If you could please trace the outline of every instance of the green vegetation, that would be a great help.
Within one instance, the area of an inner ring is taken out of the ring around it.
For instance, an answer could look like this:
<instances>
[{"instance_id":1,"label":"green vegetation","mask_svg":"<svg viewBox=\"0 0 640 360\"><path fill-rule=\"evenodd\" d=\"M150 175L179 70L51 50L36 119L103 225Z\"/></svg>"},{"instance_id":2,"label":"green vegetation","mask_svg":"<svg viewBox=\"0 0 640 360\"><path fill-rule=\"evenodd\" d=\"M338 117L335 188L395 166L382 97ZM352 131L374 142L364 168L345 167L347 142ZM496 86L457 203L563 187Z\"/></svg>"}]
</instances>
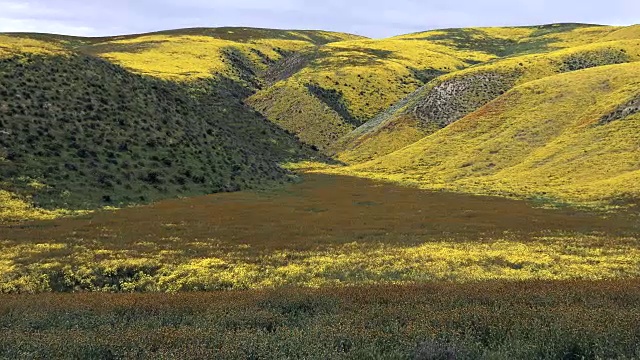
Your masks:
<instances>
[{"instance_id":1,"label":"green vegetation","mask_svg":"<svg viewBox=\"0 0 640 360\"><path fill-rule=\"evenodd\" d=\"M132 166L147 169L151 166L170 167L153 174L179 182L165 188L150 183L130 184L112 191L102 186L104 194L87 199L81 187L93 188L97 183L65 172L43 170L45 158L64 152L62 148L44 153L35 149L52 140L40 135L48 125L16 122L13 112L41 115L66 109L73 115L58 112L57 117L76 124L89 111L104 128L95 135L108 140L112 126L105 125L110 119L138 117L143 113L153 117L164 105L146 103L131 97L127 110L115 105L114 92L109 90L92 100L95 78L73 79L90 84L69 86L86 89L86 97L71 102L92 101L91 105L42 109L60 100L36 83L18 83L8 72L6 89L19 87L27 100L3 104L2 113L14 123L10 127L37 138L39 143L29 150L21 137L0 135L4 145L0 165L9 178L2 187L6 197L29 203L33 194L38 207L74 209L113 204L126 204L163 197L251 187L287 178L276 163L296 159L305 160L314 155L293 142L288 132L299 140L348 164L364 163L394 153L477 111L517 86L553 75L606 65L636 62L640 57L637 26L627 28L574 24L561 24L535 27L459 29L438 30L379 40L366 39L351 35L318 31L291 31L244 28L190 29L105 38L80 38L40 34L0 35L0 55L12 66L22 66L23 59L56 57L58 65L86 54L93 64L103 64L94 57L101 57L145 76L136 78L154 93L157 83L169 88L164 92L176 93L178 104L168 106L198 115L181 114L207 133L206 126L235 126L240 123L206 118L228 119L230 114L249 121L246 126L259 135L259 151L245 140L256 136L240 136L225 150L201 149L212 143L221 143L209 134L200 145L190 146L198 155L176 152L172 155L205 168L216 168L203 184L184 187L178 173L183 170L193 174L196 168L178 169L173 165L160 165L162 156L149 149L136 149L147 153ZM485 184L489 192L556 197L544 189L522 191ZM636 103L632 99L615 105L613 117L632 115ZM17 152L34 150L38 161L18 164L12 159ZM254 156L270 160L266 170L250 175L237 168L260 168L261 159L251 160ZM94 160L91 166L109 172L120 165L104 160ZM251 110L238 102L245 101L268 119L276 126L267 125ZM64 189L58 185L71 180L85 185ZM104 80L100 88L115 89L117 81ZM370 173L377 178L388 178L396 175L357 171L362 176ZM131 171L126 176L127 181L145 176ZM143 116L140 129L129 129L149 134ZM6 205L2 213L25 212ZM212 156L223 163L201 164ZM165 136L156 147L165 152ZM173 130L155 124L157 132ZM98 158L113 156L113 149L107 154L96 154ZM237 128L220 132L238 135ZM100 110L83 109L102 103ZM34 182L42 185L37 190L27 185ZM273 140L267 132L281 132ZM59 84L44 81L49 89ZM29 77L37 80L41 74L35 73ZM9 129L8 120L3 120L3 126ZM101 74L107 80L114 76ZM256 164L247 167L246 160ZM31 98L38 92L37 102ZM57 137L62 131L48 135ZM601 122L608 122L605 113ZM123 133L114 137L131 136Z\"/></svg>"},{"instance_id":2,"label":"green vegetation","mask_svg":"<svg viewBox=\"0 0 640 360\"><path fill-rule=\"evenodd\" d=\"M18 33L0 37L0 50L9 44L29 52L33 48L48 49L63 49L84 54L103 57L137 72L166 79L179 80L189 80L207 78L218 75L232 78L238 74L234 63L228 58L229 52L240 53L245 59L252 71L264 71L267 66L283 57L304 49L332 42L359 39L363 37L348 34L320 31L295 31L249 28L222 27L224 28L199 28L164 31L146 34L109 37L87 38L42 34Z\"/></svg>"},{"instance_id":3,"label":"green vegetation","mask_svg":"<svg viewBox=\"0 0 640 360\"><path fill-rule=\"evenodd\" d=\"M26 54L62 54L66 53L65 49L58 43L54 42L42 41L34 39L14 36L9 36L0 34L0 57L3 58L11 56Z\"/></svg>"},{"instance_id":4,"label":"green vegetation","mask_svg":"<svg viewBox=\"0 0 640 360\"><path fill-rule=\"evenodd\" d=\"M334 41L360 39L358 36L320 31L286 31L244 28L220 28L216 29L186 29L149 34L100 38L83 38L42 34L18 34L0 35L0 189L0 221L34 218L44 219L77 212L71 210L142 203L168 197L186 196L282 183L292 179L291 175L280 167L280 163L315 158L314 152L299 144L291 135L265 120L241 102L261 85L259 75L279 59L301 50ZM137 75L100 59L107 59L144 76Z\"/></svg>"},{"instance_id":5,"label":"green vegetation","mask_svg":"<svg viewBox=\"0 0 640 360\"><path fill-rule=\"evenodd\" d=\"M298 139L319 149L324 148L352 130L353 126L344 121L337 112L327 105L321 102L317 97L312 94L308 87L300 84L291 85L277 83L266 90L271 96L256 102L257 97L263 95L262 91L248 100L249 105L262 113L268 112L269 120L290 132L297 135ZM299 117L290 115L297 114L304 116L312 117L314 121L306 122L301 122Z\"/></svg>"},{"instance_id":6,"label":"green vegetation","mask_svg":"<svg viewBox=\"0 0 640 360\"><path fill-rule=\"evenodd\" d=\"M185 196L223 191L230 191L288 181L289 175L277 163L312 157L313 153L300 145L288 134L261 118L240 102L249 90L230 80L218 79L184 85L138 76L99 59L78 55L50 56L28 55L0 59L0 147L2 188L43 208L90 209L99 206L119 206L176 196ZM23 213L5 214L4 218L21 218Z\"/></svg>"},{"instance_id":7,"label":"green vegetation","mask_svg":"<svg viewBox=\"0 0 640 360\"><path fill-rule=\"evenodd\" d=\"M8 292L71 292L75 294L0 295L0 357L73 358L167 357L236 359L301 357L313 359L434 359L454 353L457 359L486 359L629 358L638 357L638 266L637 213L618 213L605 216L569 209L556 210L536 208L520 201L417 190L363 179L308 175L304 182L271 191L233 193L159 202L150 206L95 213L84 217L25 223L2 227L1 283ZM168 291L173 294L107 294L103 292ZM79 290L94 290L102 293L84 293Z\"/></svg>"},{"instance_id":8,"label":"green vegetation","mask_svg":"<svg viewBox=\"0 0 640 360\"><path fill-rule=\"evenodd\" d=\"M336 41L356 39L361 37L347 34L318 31L287 31L246 28L217 28L215 29L190 29L161 32L136 36L127 36L94 40L89 44L75 47L77 51L105 58L137 72L165 79L180 80L189 80L221 76L237 80L242 79L242 73L238 74L238 65L254 75L259 72L264 72L271 65L284 57L306 49ZM235 59L228 56L235 55Z\"/></svg>"},{"instance_id":9,"label":"green vegetation","mask_svg":"<svg viewBox=\"0 0 640 360\"><path fill-rule=\"evenodd\" d=\"M329 44L318 49L314 49L276 67L278 71L270 73L270 79L276 81L275 85L262 90L250 98L248 103L272 121L299 136L302 141L326 150L342 136L370 119L422 85L426 81L438 75L463 68L476 61L491 59L488 55L466 51L455 51L443 46L425 43L415 47L415 42L398 40L354 40ZM318 113L326 114L324 118L317 118ZM300 99L294 105L291 98Z\"/></svg>"},{"instance_id":10,"label":"green vegetation","mask_svg":"<svg viewBox=\"0 0 640 360\"><path fill-rule=\"evenodd\" d=\"M616 37L615 32L623 28L617 27L583 24L565 23L567 24L554 24L537 26L509 27L471 28L437 30L399 36L394 39L427 41L461 50L479 51L499 57L503 57L533 53L539 53L560 48L565 48L589 44L594 42L603 41L604 39L613 40L621 39L623 36Z\"/></svg>"},{"instance_id":11,"label":"green vegetation","mask_svg":"<svg viewBox=\"0 0 640 360\"><path fill-rule=\"evenodd\" d=\"M451 103L449 98L436 100L457 111L438 120L441 127L471 112L514 86L516 81L529 81L558 72L588 67L631 61L628 57L604 49L605 41L638 39L633 31L618 27L599 26L579 24L558 24L535 27L458 29L438 30L378 40L358 40L334 42L322 47L306 50L292 58L283 59L269 74L269 81L277 86L265 88L249 99L249 104L280 126L298 135L302 141L315 146L345 162L356 163L387 154L408 145L433 132L438 126L419 124L425 120L412 114L413 104L400 114L385 121L373 133L349 132L361 125L373 129L367 123L379 118L387 109L427 83L426 88L435 91L434 85L448 86L447 80L460 79L464 88L468 82L481 85L464 90L473 93L471 100L465 93L460 99L455 92L456 103ZM544 54L561 49L571 49L585 46L581 51L590 54L568 59L563 68L555 62L561 54L503 62L501 70L496 73L498 65L490 67L473 81L459 78L466 72L459 70L471 67L467 76L481 73L479 64L497 62L504 58L521 57L528 54ZM538 62L535 69L523 69L511 66L523 62ZM304 100L294 106L289 100L292 94ZM595 43L603 43L601 49L591 51L588 46ZM636 53L638 46L619 44L624 48ZM426 89L420 89L415 98L424 98ZM320 108L325 116L318 119L315 115ZM320 92L306 89L323 89ZM390 131L398 135L396 140Z\"/></svg>"},{"instance_id":12,"label":"green vegetation","mask_svg":"<svg viewBox=\"0 0 640 360\"><path fill-rule=\"evenodd\" d=\"M397 151L472 113L517 85L561 73L606 65L640 61L640 40L625 40L603 42L540 54L518 56L495 61L439 77L412 94L394 108L386 111L361 128L344 137L330 147L331 151L339 160L349 163L361 163Z\"/></svg>"}]
</instances>

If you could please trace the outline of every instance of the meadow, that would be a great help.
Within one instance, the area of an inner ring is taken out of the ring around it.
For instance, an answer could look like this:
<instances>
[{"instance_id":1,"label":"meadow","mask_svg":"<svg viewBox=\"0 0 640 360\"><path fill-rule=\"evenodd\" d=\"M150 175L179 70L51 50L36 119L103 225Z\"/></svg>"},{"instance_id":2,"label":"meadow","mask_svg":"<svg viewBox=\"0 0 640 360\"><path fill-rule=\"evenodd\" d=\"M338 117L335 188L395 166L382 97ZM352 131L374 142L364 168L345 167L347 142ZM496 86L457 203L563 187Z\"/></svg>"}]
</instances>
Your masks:
<instances>
[{"instance_id":1,"label":"meadow","mask_svg":"<svg viewBox=\"0 0 640 360\"><path fill-rule=\"evenodd\" d=\"M595 214L574 209L545 209L523 202L499 198L426 191L363 179L309 173L303 182L274 190L250 191L162 201L152 205L91 213L75 218L2 224L0 264L0 291L4 293L24 293L86 291L128 292L135 291L160 292L257 289L290 286L316 287L373 284L395 284L443 281L460 283L490 280L537 280L630 278L640 276L640 252L637 217L632 213Z\"/></svg>"},{"instance_id":2,"label":"meadow","mask_svg":"<svg viewBox=\"0 0 640 360\"><path fill-rule=\"evenodd\" d=\"M640 254L637 213L631 210L600 213L501 198L428 191L358 178L306 173L304 181L271 190L250 191L162 201L152 205L89 213L79 217L40 221L7 222L1 225L0 296L0 358L220 358L243 359L301 358L312 359L477 359L547 358L556 359L636 358L640 355L638 326L640 319Z\"/></svg>"}]
</instances>

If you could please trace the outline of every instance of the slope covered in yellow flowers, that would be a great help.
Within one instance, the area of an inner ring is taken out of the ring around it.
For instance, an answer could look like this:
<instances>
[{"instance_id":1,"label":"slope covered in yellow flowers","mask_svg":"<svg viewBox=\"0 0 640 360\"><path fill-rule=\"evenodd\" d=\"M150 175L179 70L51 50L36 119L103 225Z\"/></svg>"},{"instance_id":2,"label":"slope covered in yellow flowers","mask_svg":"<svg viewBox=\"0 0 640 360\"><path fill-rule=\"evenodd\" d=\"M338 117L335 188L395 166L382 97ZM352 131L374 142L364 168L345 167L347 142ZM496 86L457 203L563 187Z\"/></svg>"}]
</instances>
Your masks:
<instances>
[{"instance_id":1,"label":"slope covered in yellow flowers","mask_svg":"<svg viewBox=\"0 0 640 360\"><path fill-rule=\"evenodd\" d=\"M622 69L633 72L640 57L640 26L620 27L577 24L556 24L541 26L436 30L376 40L348 34L322 31L297 31L245 28L199 28L100 38L85 38L44 34L0 34L0 59L9 70L2 74L0 110L0 170L5 171L2 196L5 214L26 214L28 209L36 217L54 216L29 207L32 202L56 210L61 203L64 208L82 209L149 201L169 196L238 189L272 181L283 182L287 174L280 164L289 160L325 159L316 149L346 164L363 164L336 171L412 183L431 188L561 198L578 201L632 197L636 190L631 185L624 194L620 184L635 180L633 153L628 148L621 160L601 166L589 154L590 163L583 163L587 183L578 183L581 172L570 170L570 151L556 144L559 160L542 172L538 165L525 168L530 155L513 137L503 141L501 149L517 148L520 153L504 155L512 162L490 161L478 172L473 161L464 161L462 167L448 166L467 154L469 143L457 141L450 133L472 119L498 121L486 110L533 84L548 84L498 113L501 119L523 124L545 113L535 133L552 133L561 127L553 121L587 121L564 116L561 106L580 109L590 106L604 113L611 109L591 103L588 96L611 99L611 106L624 106L624 99L615 98L615 84L597 93L591 89L593 79L611 77ZM633 131L614 120L580 136L610 136L612 144L634 144ZM529 96L553 96L569 103L543 100L550 105L542 112L529 106ZM205 142L176 151L175 135L185 137L178 143ZM593 143L580 144L575 136L572 149L585 150ZM91 151L94 136L104 143L100 151ZM93 129L87 132L65 128L67 123ZM122 86L132 86L131 94L123 98ZM126 141L125 132L135 130L134 141ZM611 156L619 150L603 147L602 153ZM443 144L421 146L441 137ZM28 184L35 182L44 186L35 189Z\"/></svg>"},{"instance_id":2,"label":"slope covered in yellow flowers","mask_svg":"<svg viewBox=\"0 0 640 360\"><path fill-rule=\"evenodd\" d=\"M264 89L249 99L250 104L274 122L298 134L303 141L321 148L327 148L338 138L370 119L422 85L421 79L430 79L444 73L461 69L470 65L471 61L482 61L490 59L489 55L467 51L454 51L443 46L416 43L398 40L357 40L333 43L301 56L304 66L292 76L283 78L272 87ZM322 108L332 116L335 124L322 132L317 131L321 118L317 118L313 108ZM291 102L292 98L305 100L309 107L301 107ZM285 92L279 90L285 87L291 90ZM295 97L290 97L290 93L295 93Z\"/></svg>"},{"instance_id":3,"label":"slope covered in yellow flowers","mask_svg":"<svg viewBox=\"0 0 640 360\"><path fill-rule=\"evenodd\" d=\"M4 58L20 54L61 54L66 52L62 44L52 41L44 41L25 37L9 36L0 34L0 58Z\"/></svg>"},{"instance_id":4,"label":"slope covered in yellow flowers","mask_svg":"<svg viewBox=\"0 0 640 360\"><path fill-rule=\"evenodd\" d=\"M254 33L255 29L230 29L227 36L203 34L185 34L177 33L153 34L111 40L92 45L84 50L97 53L104 58L122 65L137 72L170 80L191 80L219 75L233 78L238 76L236 67L240 65L248 68L252 71L265 71L269 65L287 55L327 42L357 38L360 37L341 33L317 32L279 31ZM238 37L236 33L244 33L244 37Z\"/></svg>"},{"instance_id":5,"label":"slope covered in yellow flowers","mask_svg":"<svg viewBox=\"0 0 640 360\"><path fill-rule=\"evenodd\" d=\"M612 40L624 39L624 32L618 33L623 27L582 24L566 23L535 26L513 27L495 27L451 29L436 30L398 36L393 39L428 41L456 49L471 49L488 53L501 57L532 53L536 53L583 45L601 41L605 39Z\"/></svg>"},{"instance_id":6,"label":"slope covered in yellow flowers","mask_svg":"<svg viewBox=\"0 0 640 360\"><path fill-rule=\"evenodd\" d=\"M220 76L224 76L236 79L239 75L237 66L244 66L253 71L264 71L269 65L285 56L304 49L337 41L361 39L361 36L327 31L299 31L230 27L226 28L199 28L164 31L145 34L95 38L88 38L43 34L12 34L0 35L0 53L5 52L4 48L19 48L27 52L33 52L35 48L39 52L65 49L102 57L136 72L164 79L185 81Z\"/></svg>"},{"instance_id":7,"label":"slope covered in yellow flowers","mask_svg":"<svg viewBox=\"0 0 640 360\"><path fill-rule=\"evenodd\" d=\"M360 176L391 180L430 189L442 189L467 192L497 194L510 196L551 198L583 203L608 201L625 202L640 196L640 63L632 63L604 66L546 77L517 86L476 111L439 131L405 148L372 161L334 171Z\"/></svg>"},{"instance_id":8,"label":"slope covered in yellow flowers","mask_svg":"<svg viewBox=\"0 0 640 360\"><path fill-rule=\"evenodd\" d=\"M527 27L451 29L431 31L376 40L366 39L337 42L304 53L296 58L284 63L280 72L271 79L278 86L265 88L249 99L250 104L272 121L297 134L304 141L333 154L341 152L351 145L354 135L336 144L336 138L347 136L349 132L384 113L387 109L432 80L447 74L458 74L460 70L508 57L540 53L589 44L605 40L620 40L634 38L629 33L621 32L624 28L577 24L556 24L543 26ZM404 140L397 142L387 137L375 144L374 148L382 148L380 152L371 149L377 156L399 148L397 144L386 149L388 141L406 145L424 136L425 132L415 126L394 121L389 127ZM326 118L316 117L313 109L324 108L323 113L330 113L331 123L317 124ZM350 161L363 160L357 148L348 156L341 156L341 160ZM309 107L292 104L290 94L304 101ZM285 86L289 91L281 91Z\"/></svg>"},{"instance_id":9,"label":"slope covered in yellow flowers","mask_svg":"<svg viewBox=\"0 0 640 360\"><path fill-rule=\"evenodd\" d=\"M409 96L406 100L395 107L381 114L375 119L345 136L331 146L331 150L342 161L349 163L356 163L370 160L400 149L452 123L476 110L515 86L556 74L606 65L640 61L640 38L628 40L605 41L538 54L533 54L509 57L441 76L427 84Z\"/></svg>"}]
</instances>

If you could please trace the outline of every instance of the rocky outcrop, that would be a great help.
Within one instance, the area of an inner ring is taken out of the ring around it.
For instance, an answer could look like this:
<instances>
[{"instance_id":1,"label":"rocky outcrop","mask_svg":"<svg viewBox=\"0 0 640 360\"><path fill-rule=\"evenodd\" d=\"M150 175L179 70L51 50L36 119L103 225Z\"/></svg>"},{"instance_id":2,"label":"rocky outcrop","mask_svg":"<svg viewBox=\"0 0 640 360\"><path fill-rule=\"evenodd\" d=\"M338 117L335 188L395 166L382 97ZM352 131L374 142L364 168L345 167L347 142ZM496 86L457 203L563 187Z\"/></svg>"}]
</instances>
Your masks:
<instances>
[{"instance_id":1,"label":"rocky outcrop","mask_svg":"<svg viewBox=\"0 0 640 360\"><path fill-rule=\"evenodd\" d=\"M272 66L263 74L263 78L268 85L271 85L289 78L305 68L311 61L319 56L317 50L308 52L298 53L285 57Z\"/></svg>"},{"instance_id":2,"label":"rocky outcrop","mask_svg":"<svg viewBox=\"0 0 640 360\"><path fill-rule=\"evenodd\" d=\"M416 117L425 124L433 124L444 127L465 116L483 106L504 93L514 86L518 76L516 73L511 74L494 72L485 72L460 76L445 80L435 86L428 92L427 96L414 107L413 111Z\"/></svg>"},{"instance_id":3,"label":"rocky outcrop","mask_svg":"<svg viewBox=\"0 0 640 360\"><path fill-rule=\"evenodd\" d=\"M599 120L598 124L603 125L610 123L617 120L621 120L629 116L636 114L640 112L640 95L621 105L612 112L604 116Z\"/></svg>"}]
</instances>

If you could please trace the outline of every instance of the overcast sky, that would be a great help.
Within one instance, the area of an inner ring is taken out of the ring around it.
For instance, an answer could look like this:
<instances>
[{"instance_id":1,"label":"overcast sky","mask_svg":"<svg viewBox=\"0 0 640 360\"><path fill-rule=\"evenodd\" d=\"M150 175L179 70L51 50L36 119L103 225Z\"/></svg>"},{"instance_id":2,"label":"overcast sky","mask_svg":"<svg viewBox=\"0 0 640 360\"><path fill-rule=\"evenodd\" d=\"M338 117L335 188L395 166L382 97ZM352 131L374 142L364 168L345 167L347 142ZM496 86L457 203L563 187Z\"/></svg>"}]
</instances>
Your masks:
<instances>
[{"instance_id":1,"label":"overcast sky","mask_svg":"<svg viewBox=\"0 0 640 360\"><path fill-rule=\"evenodd\" d=\"M292 29L322 29L354 33L372 37L383 37L438 28L475 26L544 24L558 22L579 22L622 25L640 23L640 0L455 0L201 0L0 0L0 32L40 32L88 36L116 35L188 27L244 26Z\"/></svg>"}]
</instances>

